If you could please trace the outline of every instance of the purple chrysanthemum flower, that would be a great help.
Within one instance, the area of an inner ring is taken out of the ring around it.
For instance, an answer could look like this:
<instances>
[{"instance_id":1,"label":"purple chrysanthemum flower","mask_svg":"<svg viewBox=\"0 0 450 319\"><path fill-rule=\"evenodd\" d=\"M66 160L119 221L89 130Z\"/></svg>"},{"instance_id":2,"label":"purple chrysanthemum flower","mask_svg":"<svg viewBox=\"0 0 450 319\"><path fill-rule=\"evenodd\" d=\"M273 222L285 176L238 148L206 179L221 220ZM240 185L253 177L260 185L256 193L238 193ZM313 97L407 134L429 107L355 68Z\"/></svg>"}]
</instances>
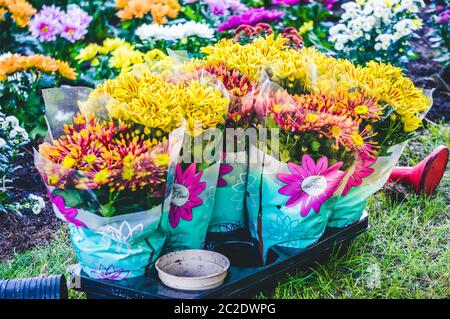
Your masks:
<instances>
[{"instance_id":1,"label":"purple chrysanthemum flower","mask_svg":"<svg viewBox=\"0 0 450 319\"><path fill-rule=\"evenodd\" d=\"M446 11L441 12L437 18L435 20L436 23L441 24L446 24L450 22L450 10L444 10Z\"/></svg>"},{"instance_id":2,"label":"purple chrysanthemum flower","mask_svg":"<svg viewBox=\"0 0 450 319\"><path fill-rule=\"evenodd\" d=\"M41 10L41 11L36 14L30 22L29 29L34 37L39 37L40 40L46 42L50 41L54 41L61 30L61 25L60 20L64 13L57 7L53 5L51 6L46 6L44 5Z\"/></svg>"},{"instance_id":3,"label":"purple chrysanthemum flower","mask_svg":"<svg viewBox=\"0 0 450 319\"><path fill-rule=\"evenodd\" d=\"M205 0L205 3L208 7L211 12L215 15L226 16L232 14L239 14L245 11L248 8L239 0Z\"/></svg>"},{"instance_id":4,"label":"purple chrysanthemum flower","mask_svg":"<svg viewBox=\"0 0 450 319\"><path fill-rule=\"evenodd\" d=\"M66 14L62 16L61 21L62 30L61 31L61 36L73 43L78 40L82 39L86 34L88 30L89 25L93 18L86 12L76 5L69 5L68 9Z\"/></svg>"},{"instance_id":5,"label":"purple chrysanthemum flower","mask_svg":"<svg viewBox=\"0 0 450 319\"><path fill-rule=\"evenodd\" d=\"M323 0L323 4L327 7L325 8L330 11L331 9L332 11L333 5L339 0Z\"/></svg>"},{"instance_id":6,"label":"purple chrysanthemum flower","mask_svg":"<svg viewBox=\"0 0 450 319\"><path fill-rule=\"evenodd\" d=\"M234 15L232 16L218 27L218 32L222 32L228 30L233 29L243 24L254 25L260 22L271 22L279 19L284 16L284 12L277 10L273 9L269 10L262 8L250 8L240 15Z\"/></svg>"},{"instance_id":7,"label":"purple chrysanthemum flower","mask_svg":"<svg viewBox=\"0 0 450 319\"><path fill-rule=\"evenodd\" d=\"M272 3L273 5L280 6L291 6L299 3L302 2L308 3L310 1L308 0L273 0Z\"/></svg>"}]
</instances>

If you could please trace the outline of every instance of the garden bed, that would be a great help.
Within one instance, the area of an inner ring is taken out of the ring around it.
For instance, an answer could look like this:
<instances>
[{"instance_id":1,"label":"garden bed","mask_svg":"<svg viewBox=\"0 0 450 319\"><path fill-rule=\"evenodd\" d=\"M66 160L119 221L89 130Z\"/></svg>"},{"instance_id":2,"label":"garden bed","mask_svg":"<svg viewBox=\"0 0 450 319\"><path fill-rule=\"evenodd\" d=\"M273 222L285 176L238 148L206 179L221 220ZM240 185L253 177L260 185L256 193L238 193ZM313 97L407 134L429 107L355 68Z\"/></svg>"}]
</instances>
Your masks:
<instances>
[{"instance_id":1,"label":"garden bed","mask_svg":"<svg viewBox=\"0 0 450 319\"><path fill-rule=\"evenodd\" d=\"M61 226L61 221L57 219L49 202L45 188L41 178L34 166L33 158L30 147L26 149L25 156L17 162L22 168L15 173L17 178L14 187L14 191L16 198L26 198L31 194L42 196L48 205L37 215L28 213L21 216L13 213L9 214L0 214L0 260L7 260L15 253L19 253L23 251L48 242L52 238L54 234Z\"/></svg>"}]
</instances>

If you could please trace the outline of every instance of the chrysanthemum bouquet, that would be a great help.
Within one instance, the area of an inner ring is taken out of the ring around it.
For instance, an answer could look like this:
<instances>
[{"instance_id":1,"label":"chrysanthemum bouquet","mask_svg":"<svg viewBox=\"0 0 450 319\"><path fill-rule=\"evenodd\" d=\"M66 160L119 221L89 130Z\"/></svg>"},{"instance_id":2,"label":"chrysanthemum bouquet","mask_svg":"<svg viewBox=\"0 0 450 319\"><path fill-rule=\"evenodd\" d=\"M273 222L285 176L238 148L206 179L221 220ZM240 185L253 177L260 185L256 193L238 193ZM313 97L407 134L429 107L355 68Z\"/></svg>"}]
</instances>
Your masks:
<instances>
[{"instance_id":1,"label":"chrysanthemum bouquet","mask_svg":"<svg viewBox=\"0 0 450 319\"><path fill-rule=\"evenodd\" d=\"M422 90L416 88L400 69L387 64L370 62L364 67L358 67L346 60L336 60L313 49L290 45L289 37L271 35L264 38L256 38L249 45L222 41L213 47L205 49L208 55L205 60L218 61L222 55L228 57L227 63L253 80L262 79L253 109L253 125L267 128L267 142L250 145L250 152L246 202L250 230L253 236L259 240L262 254L265 260L269 248L275 245L287 247L303 248L317 241L323 233L326 226L343 227L359 219L362 214L367 198L383 185L401 153L403 144L421 125L421 117L429 108L429 101Z\"/></svg>"},{"instance_id":2,"label":"chrysanthemum bouquet","mask_svg":"<svg viewBox=\"0 0 450 319\"><path fill-rule=\"evenodd\" d=\"M374 0L366 0L364 1L349 2L342 5L344 11L338 24L330 28L329 33L329 40L334 43L336 51L341 55L359 64L363 64L372 60L392 63L395 65L402 65L407 57L410 50L409 41L422 26L422 20L418 17L418 13L424 5L423 0L396 0L392 1Z\"/></svg>"},{"instance_id":3,"label":"chrysanthemum bouquet","mask_svg":"<svg viewBox=\"0 0 450 319\"><path fill-rule=\"evenodd\" d=\"M167 245L169 250L183 247L200 248L204 241L213 210L216 185L219 172L220 156L222 149L222 131L228 104L228 97L217 88L212 77L202 76L198 74L184 75L174 72L169 72L163 76L158 74L151 65L146 69L142 66L130 72L125 72L114 79L106 81L90 94L90 100L81 108L93 110L93 101L102 100L106 95L112 99L107 102L108 113L115 118L140 125L155 138L162 138L185 122L187 134L184 136L182 158L173 167L173 192L170 210L163 215L161 228L170 235Z\"/></svg>"},{"instance_id":4,"label":"chrysanthemum bouquet","mask_svg":"<svg viewBox=\"0 0 450 319\"><path fill-rule=\"evenodd\" d=\"M216 45L203 48L202 50L206 55L205 59L197 62L197 67L215 76L222 82L230 97L230 103L225 124L226 130L224 145L223 161L221 165L217 187L215 208L209 231L214 232L232 232L246 227L247 223L244 204L247 180L248 162L248 149L247 138L250 142L256 137L254 133L255 123L254 100L260 89L259 80L262 66L271 56L277 54L276 49L265 52L260 52L253 46L239 44L268 33L274 33L268 24L258 24L254 27L245 24L237 29L234 40L222 40ZM287 30L283 33L295 44L301 44L301 37L292 30ZM262 46L271 44L260 43Z\"/></svg>"},{"instance_id":5,"label":"chrysanthemum bouquet","mask_svg":"<svg viewBox=\"0 0 450 319\"><path fill-rule=\"evenodd\" d=\"M44 181L56 215L63 220L69 223L71 238L79 261L83 270L91 277L103 279L119 279L143 275L147 266L155 261L161 250L166 238L160 228L162 215L169 210L173 176L168 170L177 162L184 131L183 127L157 127L152 130L127 118L115 116L118 106L122 101L117 97L107 93L111 83L106 83L104 87L94 90L69 87L45 90L46 115L49 126L49 135L46 142L39 146L39 151L35 153L35 164ZM102 267L113 267L117 273L115 278L100 278ZM166 134L157 133L164 128Z\"/></svg>"}]
</instances>

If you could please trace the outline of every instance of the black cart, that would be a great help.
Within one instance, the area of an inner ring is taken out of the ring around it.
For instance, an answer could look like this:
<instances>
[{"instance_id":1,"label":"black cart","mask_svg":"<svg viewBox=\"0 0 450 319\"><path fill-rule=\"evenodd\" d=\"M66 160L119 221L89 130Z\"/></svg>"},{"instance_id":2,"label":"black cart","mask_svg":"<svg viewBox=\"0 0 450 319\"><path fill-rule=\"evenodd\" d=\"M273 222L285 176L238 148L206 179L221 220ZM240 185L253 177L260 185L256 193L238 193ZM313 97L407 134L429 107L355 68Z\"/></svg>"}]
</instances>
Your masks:
<instances>
[{"instance_id":1,"label":"black cart","mask_svg":"<svg viewBox=\"0 0 450 319\"><path fill-rule=\"evenodd\" d=\"M140 299L147 298L170 299L237 298L251 298L261 292L270 293L276 283L288 274L298 270L306 271L316 264L326 262L335 248L344 253L353 239L367 230L369 226L368 217L364 216L361 220L343 229L337 229L329 228L317 243L305 249L290 249L279 247L271 248L268 255L268 263L264 266L255 266L255 261L259 260L259 251L257 243L247 238L245 234L234 236L232 241L218 237L208 238L208 248L226 255L230 260L231 266L224 284L219 287L209 290L192 292L173 289L166 286L160 281L154 267L145 276L117 281L104 281L90 278L82 272L78 274L72 274L72 281L75 289L86 293L88 298Z\"/></svg>"}]
</instances>

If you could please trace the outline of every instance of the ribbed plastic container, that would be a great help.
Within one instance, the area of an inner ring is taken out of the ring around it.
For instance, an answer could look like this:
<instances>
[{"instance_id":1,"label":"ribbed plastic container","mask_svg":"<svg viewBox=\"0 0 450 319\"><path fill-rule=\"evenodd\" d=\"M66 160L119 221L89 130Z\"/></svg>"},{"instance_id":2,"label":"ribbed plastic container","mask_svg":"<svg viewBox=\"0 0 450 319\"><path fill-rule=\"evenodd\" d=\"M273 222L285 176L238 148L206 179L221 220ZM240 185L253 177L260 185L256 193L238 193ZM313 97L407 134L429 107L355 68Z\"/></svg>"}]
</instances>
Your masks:
<instances>
[{"instance_id":1,"label":"ribbed plastic container","mask_svg":"<svg viewBox=\"0 0 450 319\"><path fill-rule=\"evenodd\" d=\"M43 276L30 278L18 279L0 280L0 299L68 299L68 292L65 275L52 275L50 276Z\"/></svg>"}]
</instances>

